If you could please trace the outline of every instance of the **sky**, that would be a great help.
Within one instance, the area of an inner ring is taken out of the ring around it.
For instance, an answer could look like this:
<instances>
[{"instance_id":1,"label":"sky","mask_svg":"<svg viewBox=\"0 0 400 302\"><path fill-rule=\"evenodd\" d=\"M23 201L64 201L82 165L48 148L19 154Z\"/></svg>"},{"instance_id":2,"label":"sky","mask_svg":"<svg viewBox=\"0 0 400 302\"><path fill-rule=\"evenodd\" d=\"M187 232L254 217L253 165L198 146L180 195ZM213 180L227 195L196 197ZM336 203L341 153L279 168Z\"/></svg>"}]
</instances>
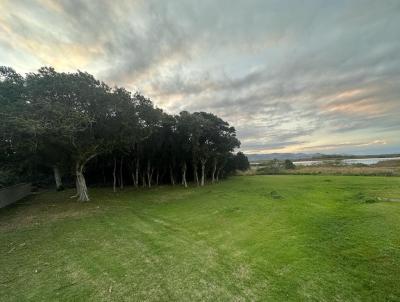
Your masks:
<instances>
[{"instance_id":1,"label":"sky","mask_svg":"<svg viewBox=\"0 0 400 302\"><path fill-rule=\"evenodd\" d=\"M248 153L305 152L368 154L389 153L400 153L400 1L381 0L343 1L228 0L145 0L141 1L115 0L0 0L0 65L10 66L20 73L32 72L43 66L53 66L58 71L87 71L110 85L122 86L132 91L138 91L151 98L157 106L172 114L185 110L213 112L235 126L238 136L242 143L241 150Z\"/></svg>"}]
</instances>

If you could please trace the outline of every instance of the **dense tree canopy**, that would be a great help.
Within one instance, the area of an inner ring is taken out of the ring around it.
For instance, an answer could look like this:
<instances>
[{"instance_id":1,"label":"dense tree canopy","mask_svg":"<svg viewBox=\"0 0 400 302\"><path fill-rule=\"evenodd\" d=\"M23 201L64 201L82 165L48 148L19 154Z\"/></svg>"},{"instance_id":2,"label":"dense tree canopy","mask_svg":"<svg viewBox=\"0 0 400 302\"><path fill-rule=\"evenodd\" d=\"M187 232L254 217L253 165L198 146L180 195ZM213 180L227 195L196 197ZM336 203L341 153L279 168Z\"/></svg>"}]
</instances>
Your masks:
<instances>
[{"instance_id":1,"label":"dense tree canopy","mask_svg":"<svg viewBox=\"0 0 400 302\"><path fill-rule=\"evenodd\" d=\"M170 115L155 107L151 100L138 93L133 94L121 87L110 87L87 73L79 71L74 73L60 73L51 68L45 67L23 77L10 68L1 66L0 71L0 160L2 167L0 178L0 183L26 180L37 181L44 175L52 174L58 190L63 188L63 180L74 180L76 187L76 197L81 201L89 200L87 181L92 184L113 184L114 190L124 187L124 182L149 187L163 183L188 185L188 179L192 179L195 184L203 186L208 178L213 182L235 169L244 169L249 164L243 153L233 154L233 150L240 146L235 129L214 114L202 112L191 113L184 111L177 115Z\"/></svg>"}]
</instances>

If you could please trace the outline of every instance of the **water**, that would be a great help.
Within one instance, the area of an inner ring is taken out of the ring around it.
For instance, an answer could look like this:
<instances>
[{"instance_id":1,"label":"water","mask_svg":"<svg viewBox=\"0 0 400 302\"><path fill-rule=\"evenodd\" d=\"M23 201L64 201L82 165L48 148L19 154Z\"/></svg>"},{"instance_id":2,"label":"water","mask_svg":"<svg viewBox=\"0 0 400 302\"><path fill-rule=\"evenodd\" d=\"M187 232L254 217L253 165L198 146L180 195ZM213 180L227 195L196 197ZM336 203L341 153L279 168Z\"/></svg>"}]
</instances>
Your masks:
<instances>
[{"instance_id":1,"label":"water","mask_svg":"<svg viewBox=\"0 0 400 302\"><path fill-rule=\"evenodd\" d=\"M372 165L382 161L393 160L400 160L400 157L394 157L392 158L371 158L343 159L339 161L342 162L340 163L349 165L354 164L359 164ZM337 161L333 159L328 159L326 160L320 160L300 161L295 161L294 164L297 165L307 166L323 164L321 163L326 162L333 162Z\"/></svg>"}]
</instances>

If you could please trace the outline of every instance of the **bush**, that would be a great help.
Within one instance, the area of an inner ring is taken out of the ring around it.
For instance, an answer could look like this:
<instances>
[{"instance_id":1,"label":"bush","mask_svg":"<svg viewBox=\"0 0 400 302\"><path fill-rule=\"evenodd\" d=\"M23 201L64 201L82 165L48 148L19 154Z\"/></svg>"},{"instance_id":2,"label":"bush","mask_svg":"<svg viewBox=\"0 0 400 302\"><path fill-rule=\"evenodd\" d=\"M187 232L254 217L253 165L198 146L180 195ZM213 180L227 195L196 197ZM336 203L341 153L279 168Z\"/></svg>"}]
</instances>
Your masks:
<instances>
[{"instance_id":1,"label":"bush","mask_svg":"<svg viewBox=\"0 0 400 302\"><path fill-rule=\"evenodd\" d=\"M283 162L276 159L273 160L265 162L265 166L261 167L262 168L257 169L258 174L280 174L284 169L284 164Z\"/></svg>"},{"instance_id":2,"label":"bush","mask_svg":"<svg viewBox=\"0 0 400 302\"><path fill-rule=\"evenodd\" d=\"M287 159L286 159L284 163L285 169L289 170L291 169L295 169L296 166L294 164L291 160Z\"/></svg>"},{"instance_id":3,"label":"bush","mask_svg":"<svg viewBox=\"0 0 400 302\"><path fill-rule=\"evenodd\" d=\"M287 159L288 160L283 161L276 159L274 159L269 161L265 161L263 166L257 169L257 174L285 174L287 170L294 170L296 167L292 161Z\"/></svg>"},{"instance_id":4,"label":"bush","mask_svg":"<svg viewBox=\"0 0 400 302\"><path fill-rule=\"evenodd\" d=\"M245 153L239 152L235 155L235 168L238 170L245 171L249 169L250 169L250 165L247 156L243 154Z\"/></svg>"}]
</instances>

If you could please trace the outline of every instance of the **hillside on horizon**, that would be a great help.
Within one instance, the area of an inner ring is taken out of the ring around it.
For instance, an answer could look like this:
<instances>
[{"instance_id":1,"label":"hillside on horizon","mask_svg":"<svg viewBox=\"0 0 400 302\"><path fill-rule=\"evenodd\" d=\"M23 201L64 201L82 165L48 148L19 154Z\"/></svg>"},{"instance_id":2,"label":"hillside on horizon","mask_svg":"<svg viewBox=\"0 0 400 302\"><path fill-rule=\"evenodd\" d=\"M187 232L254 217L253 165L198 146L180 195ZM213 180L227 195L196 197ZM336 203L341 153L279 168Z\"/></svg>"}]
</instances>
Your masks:
<instances>
[{"instance_id":1,"label":"hillside on horizon","mask_svg":"<svg viewBox=\"0 0 400 302\"><path fill-rule=\"evenodd\" d=\"M251 163L252 162L263 160L270 160L274 159L283 160L287 159L292 160L298 160L317 159L340 158L367 158L376 157L381 158L392 157L396 157L400 156L400 154L396 153L390 154L357 154L359 155L353 154L334 154L312 153L271 153L255 154L245 153Z\"/></svg>"}]
</instances>

